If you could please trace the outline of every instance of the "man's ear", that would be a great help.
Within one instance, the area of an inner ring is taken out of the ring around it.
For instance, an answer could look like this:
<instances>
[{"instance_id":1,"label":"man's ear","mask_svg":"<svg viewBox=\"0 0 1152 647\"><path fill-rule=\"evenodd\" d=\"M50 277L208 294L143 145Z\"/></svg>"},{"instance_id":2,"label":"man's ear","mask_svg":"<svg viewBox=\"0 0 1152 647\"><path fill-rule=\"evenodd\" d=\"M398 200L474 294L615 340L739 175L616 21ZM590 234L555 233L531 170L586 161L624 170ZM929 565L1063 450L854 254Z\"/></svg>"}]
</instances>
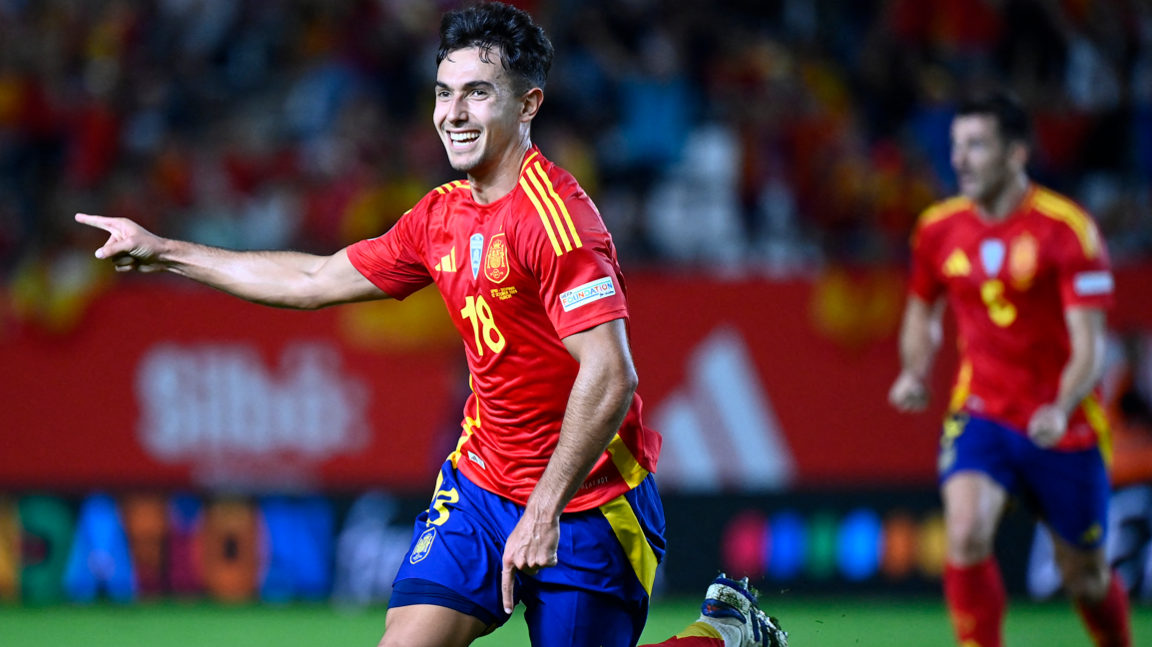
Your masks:
<instances>
[{"instance_id":1,"label":"man's ear","mask_svg":"<svg viewBox=\"0 0 1152 647\"><path fill-rule=\"evenodd\" d=\"M526 123L534 119L542 104L544 96L542 91L539 87L534 87L522 96L521 103L520 122Z\"/></svg>"},{"instance_id":2,"label":"man's ear","mask_svg":"<svg viewBox=\"0 0 1152 647\"><path fill-rule=\"evenodd\" d=\"M1009 158L1013 165L1022 169L1026 167L1030 156L1030 147L1024 141L1016 140L1010 143L1008 152Z\"/></svg>"}]
</instances>

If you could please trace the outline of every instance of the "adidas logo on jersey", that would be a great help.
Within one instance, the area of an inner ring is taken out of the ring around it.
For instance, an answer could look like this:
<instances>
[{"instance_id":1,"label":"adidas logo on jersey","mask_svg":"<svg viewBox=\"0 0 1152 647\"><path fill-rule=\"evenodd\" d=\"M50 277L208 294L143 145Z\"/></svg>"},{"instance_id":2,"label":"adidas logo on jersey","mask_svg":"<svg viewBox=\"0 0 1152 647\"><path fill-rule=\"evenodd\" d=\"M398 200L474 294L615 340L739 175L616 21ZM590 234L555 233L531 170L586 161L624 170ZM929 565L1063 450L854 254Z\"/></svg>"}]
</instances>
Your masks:
<instances>
[{"instance_id":1,"label":"adidas logo on jersey","mask_svg":"<svg viewBox=\"0 0 1152 647\"><path fill-rule=\"evenodd\" d=\"M435 265L433 269L442 272L457 272L457 264L455 251L455 247L453 247L448 255L444 255L440 261Z\"/></svg>"}]
</instances>

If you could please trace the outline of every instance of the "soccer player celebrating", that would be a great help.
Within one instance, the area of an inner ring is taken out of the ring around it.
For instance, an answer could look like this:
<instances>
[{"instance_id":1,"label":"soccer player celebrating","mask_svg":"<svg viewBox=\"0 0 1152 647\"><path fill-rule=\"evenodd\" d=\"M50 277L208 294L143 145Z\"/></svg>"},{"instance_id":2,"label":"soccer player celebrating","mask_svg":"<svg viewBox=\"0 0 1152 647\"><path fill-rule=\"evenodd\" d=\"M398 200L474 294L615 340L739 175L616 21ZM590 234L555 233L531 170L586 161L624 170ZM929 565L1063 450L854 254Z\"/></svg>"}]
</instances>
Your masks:
<instances>
[{"instance_id":1,"label":"soccer player celebrating","mask_svg":"<svg viewBox=\"0 0 1152 647\"><path fill-rule=\"evenodd\" d=\"M439 473L430 507L417 518L411 547L396 577L381 645L464 646L507 621L517 601L524 601L530 636L534 645L636 645L643 628L656 567L664 552L664 517L653 476L662 439L643 425L628 337L625 289L612 241L591 201L571 175L549 162L530 140L530 125L540 108L553 50L542 30L523 11L494 2L447 14L442 18L433 121L453 168L469 178L435 188L381 237L359 242L326 258L292 252L234 252L156 237L131 221L78 214L77 221L107 230L112 236L95 255L113 260L117 270L172 271L247 300L274 306L307 309L373 299L401 299L434 282L465 344L472 392L465 405L462 436ZM749 586L721 577L710 585L700 619L668 644L708 647L785 644L785 634L761 611Z\"/></svg>"},{"instance_id":2,"label":"soccer player celebrating","mask_svg":"<svg viewBox=\"0 0 1152 647\"><path fill-rule=\"evenodd\" d=\"M941 322L945 300L956 314L962 358L940 444L938 464L947 533L947 561L944 577L945 595L958 642L963 646L1000 647L1006 595L992 549L995 531L1009 495L1021 494L1034 501L1053 538L1065 583L1097 646L1131 645L1126 594L1107 566L1103 546L1109 488L1105 464L1108 449L1106 421L1093 392L1102 367L1106 312L1114 292L1107 252L1093 220L1072 201L1029 180L1026 171L1029 126L1026 112L1005 93L962 105L951 126L952 160L962 195L934 205L921 216L912 239L913 256L910 290L899 340L902 370L889 392L890 403L902 412L923 410L928 400L927 378L941 340Z\"/></svg>"}]
</instances>

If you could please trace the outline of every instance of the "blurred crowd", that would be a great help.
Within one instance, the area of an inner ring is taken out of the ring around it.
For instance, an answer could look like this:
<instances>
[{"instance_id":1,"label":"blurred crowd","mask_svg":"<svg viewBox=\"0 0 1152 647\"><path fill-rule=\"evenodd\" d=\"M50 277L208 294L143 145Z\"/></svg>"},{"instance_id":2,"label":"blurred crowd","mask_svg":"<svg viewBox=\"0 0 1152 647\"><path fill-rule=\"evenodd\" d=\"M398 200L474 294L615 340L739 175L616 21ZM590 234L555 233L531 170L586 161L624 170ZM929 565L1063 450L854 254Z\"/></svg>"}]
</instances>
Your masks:
<instances>
[{"instance_id":1,"label":"blurred crowd","mask_svg":"<svg viewBox=\"0 0 1152 647\"><path fill-rule=\"evenodd\" d=\"M572 172L597 202L625 263L734 268L784 275L833 264L872 265L904 262L909 231L919 210L956 189L948 160L948 126L956 101L968 92L1008 85L1030 107L1036 126L1032 171L1039 180L1076 198L1098 217L1118 263L1149 258L1152 242L1152 0L529 0L521 2L547 30L558 50L533 136L547 155ZM0 276L14 295L84 289L91 281L91 251L103 238L70 220L75 212L131 217L158 233L236 249L290 248L323 253L383 232L430 188L454 178L431 122L439 15L459 2L416 0L0 0Z\"/></svg>"}]
</instances>

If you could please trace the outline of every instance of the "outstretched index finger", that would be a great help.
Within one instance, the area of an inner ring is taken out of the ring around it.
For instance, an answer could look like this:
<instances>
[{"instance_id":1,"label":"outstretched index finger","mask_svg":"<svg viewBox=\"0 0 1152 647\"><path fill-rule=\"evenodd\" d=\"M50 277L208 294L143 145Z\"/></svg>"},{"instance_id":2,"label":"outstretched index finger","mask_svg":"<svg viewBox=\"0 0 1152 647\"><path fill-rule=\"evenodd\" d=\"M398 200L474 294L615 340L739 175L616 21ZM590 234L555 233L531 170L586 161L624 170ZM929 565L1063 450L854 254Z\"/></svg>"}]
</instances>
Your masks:
<instances>
[{"instance_id":1,"label":"outstretched index finger","mask_svg":"<svg viewBox=\"0 0 1152 647\"><path fill-rule=\"evenodd\" d=\"M74 216L76 221L84 224L104 230L110 233L117 233L118 229L115 225L115 219L107 217L78 213Z\"/></svg>"},{"instance_id":2,"label":"outstretched index finger","mask_svg":"<svg viewBox=\"0 0 1152 647\"><path fill-rule=\"evenodd\" d=\"M515 568L507 558L505 558L502 572L501 587L504 609L507 614L511 614L514 606L513 595L514 578Z\"/></svg>"}]
</instances>

